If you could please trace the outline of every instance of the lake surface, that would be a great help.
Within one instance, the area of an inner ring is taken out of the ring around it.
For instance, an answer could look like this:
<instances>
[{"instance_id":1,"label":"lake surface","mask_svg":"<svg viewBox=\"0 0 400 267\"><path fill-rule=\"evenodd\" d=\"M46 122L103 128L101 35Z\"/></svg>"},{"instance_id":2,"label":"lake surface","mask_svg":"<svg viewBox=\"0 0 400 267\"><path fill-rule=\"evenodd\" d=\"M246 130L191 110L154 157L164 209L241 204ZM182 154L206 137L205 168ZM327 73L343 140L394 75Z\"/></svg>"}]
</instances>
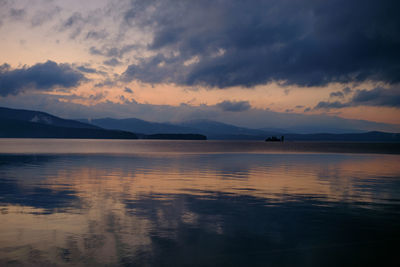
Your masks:
<instances>
[{"instance_id":1,"label":"lake surface","mask_svg":"<svg viewBox=\"0 0 400 267\"><path fill-rule=\"evenodd\" d=\"M0 144L0 266L235 266L397 266L400 243L400 158L398 144L308 143L290 143L190 141L10 139L1 139Z\"/></svg>"}]
</instances>

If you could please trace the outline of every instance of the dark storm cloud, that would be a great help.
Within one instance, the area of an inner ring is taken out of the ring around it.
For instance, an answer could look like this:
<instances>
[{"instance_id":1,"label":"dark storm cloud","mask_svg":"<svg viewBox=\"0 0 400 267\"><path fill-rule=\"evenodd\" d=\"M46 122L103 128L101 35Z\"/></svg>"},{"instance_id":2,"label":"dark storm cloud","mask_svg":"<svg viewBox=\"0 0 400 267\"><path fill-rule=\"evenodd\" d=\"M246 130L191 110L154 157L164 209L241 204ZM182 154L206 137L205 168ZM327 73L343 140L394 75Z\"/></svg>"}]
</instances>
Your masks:
<instances>
[{"instance_id":1,"label":"dark storm cloud","mask_svg":"<svg viewBox=\"0 0 400 267\"><path fill-rule=\"evenodd\" d=\"M121 76L121 80L125 82L129 82L135 79L139 79L141 81L149 83L174 82L183 80L187 72L183 69L182 69L180 60L176 58L167 58L159 53L158 55L147 59L142 60L138 65L130 65L126 70ZM175 70L180 70L179 72Z\"/></svg>"},{"instance_id":2,"label":"dark storm cloud","mask_svg":"<svg viewBox=\"0 0 400 267\"><path fill-rule=\"evenodd\" d=\"M371 90L366 90L364 89L355 91L355 92L351 99L347 102L341 102L337 101L331 102L322 101L317 104L313 109L335 109L347 107L363 106L367 106L388 107L400 108L400 87L395 87L388 89L378 87Z\"/></svg>"},{"instance_id":3,"label":"dark storm cloud","mask_svg":"<svg viewBox=\"0 0 400 267\"><path fill-rule=\"evenodd\" d=\"M77 86L81 81L85 80L84 75L77 71L67 64L58 64L52 61L48 61L44 63L38 63L30 67L25 67L18 69L11 69L9 65L5 64L0 67L0 96L15 95L27 89L33 89L45 91L51 90L56 87L69 88Z\"/></svg>"},{"instance_id":4,"label":"dark storm cloud","mask_svg":"<svg viewBox=\"0 0 400 267\"><path fill-rule=\"evenodd\" d=\"M232 86L250 87L278 80L290 84L305 86L319 86L334 82L346 83L346 82L371 80L392 83L400 83L400 17L398 13L400 2L392 0L372 1L362 1L334 0L328 1L306 0L297 1L287 0L266 0L244 1L239 0L201 1L192 1L156 0L154 1L132 1L132 7L125 11L124 18L127 24L145 27L152 29L154 36L148 48L155 52L154 56L129 67L123 76L125 81L136 79L152 83L170 82L187 85L202 85L222 88ZM184 64L195 56L199 57L196 63Z\"/></svg>"},{"instance_id":5,"label":"dark storm cloud","mask_svg":"<svg viewBox=\"0 0 400 267\"><path fill-rule=\"evenodd\" d=\"M383 88L379 87L371 90L357 90L354 95L352 99L352 104L355 105L378 106L393 107L400 108L400 87L388 89Z\"/></svg>"},{"instance_id":6,"label":"dark storm cloud","mask_svg":"<svg viewBox=\"0 0 400 267\"><path fill-rule=\"evenodd\" d=\"M245 111L250 109L251 107L251 106L248 101L230 101L226 100L215 105L220 108L224 111L239 112Z\"/></svg>"}]
</instances>

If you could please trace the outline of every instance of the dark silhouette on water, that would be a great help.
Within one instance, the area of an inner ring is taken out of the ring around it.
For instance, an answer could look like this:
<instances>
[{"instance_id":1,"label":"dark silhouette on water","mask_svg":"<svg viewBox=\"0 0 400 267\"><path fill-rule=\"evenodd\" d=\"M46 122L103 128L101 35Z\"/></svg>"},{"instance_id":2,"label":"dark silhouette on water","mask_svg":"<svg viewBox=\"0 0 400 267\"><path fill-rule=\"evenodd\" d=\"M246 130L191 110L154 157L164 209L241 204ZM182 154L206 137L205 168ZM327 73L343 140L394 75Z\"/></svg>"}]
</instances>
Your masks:
<instances>
[{"instance_id":1,"label":"dark silhouette on water","mask_svg":"<svg viewBox=\"0 0 400 267\"><path fill-rule=\"evenodd\" d=\"M264 140L267 142L284 142L284 136L281 136L281 139L280 139L275 136L271 136L273 137L268 137L268 138Z\"/></svg>"}]
</instances>

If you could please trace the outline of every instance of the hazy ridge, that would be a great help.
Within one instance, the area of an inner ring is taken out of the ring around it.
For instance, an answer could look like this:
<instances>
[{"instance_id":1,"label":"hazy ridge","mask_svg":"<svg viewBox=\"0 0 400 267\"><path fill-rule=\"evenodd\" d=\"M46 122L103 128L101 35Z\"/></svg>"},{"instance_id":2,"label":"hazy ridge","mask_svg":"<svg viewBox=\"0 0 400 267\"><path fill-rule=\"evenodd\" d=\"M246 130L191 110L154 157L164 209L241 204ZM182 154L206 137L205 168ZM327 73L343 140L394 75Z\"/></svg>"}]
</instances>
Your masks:
<instances>
[{"instance_id":1,"label":"hazy ridge","mask_svg":"<svg viewBox=\"0 0 400 267\"><path fill-rule=\"evenodd\" d=\"M270 136L285 136L285 141L337 141L360 142L400 142L400 134L375 131L365 132L344 133L340 134L325 132L321 133L305 134L296 133L289 130L273 128L254 129L242 127L210 120L194 120L175 123L167 123L151 122L135 118L122 119L106 118L88 120L84 119L76 120L70 120L57 117L50 114L38 111L12 109L6 108L0 108L0 137L5 138L90 138L97 139L101 138L108 139L164 139L187 140L203 140L207 139L218 140L263 140Z\"/></svg>"}]
</instances>

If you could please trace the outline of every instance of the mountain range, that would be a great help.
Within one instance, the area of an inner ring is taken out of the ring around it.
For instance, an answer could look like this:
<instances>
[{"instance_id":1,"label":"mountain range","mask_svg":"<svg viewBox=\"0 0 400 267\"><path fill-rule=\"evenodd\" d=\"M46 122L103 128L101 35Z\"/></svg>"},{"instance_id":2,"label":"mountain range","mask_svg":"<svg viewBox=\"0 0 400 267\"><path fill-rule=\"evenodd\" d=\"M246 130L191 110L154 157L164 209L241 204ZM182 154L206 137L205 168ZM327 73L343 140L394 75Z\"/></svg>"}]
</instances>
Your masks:
<instances>
[{"instance_id":1,"label":"mountain range","mask_svg":"<svg viewBox=\"0 0 400 267\"><path fill-rule=\"evenodd\" d=\"M211 140L264 140L269 136L279 136L284 135L286 141L338 141L381 142L400 142L400 134L396 133L388 133L376 131L363 132L357 131L353 133L324 133L302 134L288 131L290 130L272 128L254 129L236 126L229 124L208 120L193 120L176 123L167 123L149 122L135 118L125 119L101 118L103 119L92 119L94 120L79 119L80 122L89 123L107 129L116 129L134 132L140 135L163 133L168 133L191 134L196 133L207 136Z\"/></svg>"},{"instance_id":2,"label":"mountain range","mask_svg":"<svg viewBox=\"0 0 400 267\"><path fill-rule=\"evenodd\" d=\"M101 139L137 139L137 137L134 133L118 130L111 130L103 129L97 126L80 122L79 121L63 119L44 112L3 108L0 107L0 137L3 138L78 138Z\"/></svg>"},{"instance_id":3,"label":"mountain range","mask_svg":"<svg viewBox=\"0 0 400 267\"><path fill-rule=\"evenodd\" d=\"M102 118L104 119L96 119L90 120L80 119L79 122L89 123L96 126L107 129L116 129L133 132L139 134L159 134L157 133L191 134L196 133L206 135L210 139L218 140L233 139L260 140L264 140L266 135L277 134L281 134L276 131L259 130L241 127L209 120L194 120L177 123L164 123L150 122L134 118L124 119Z\"/></svg>"},{"instance_id":4,"label":"mountain range","mask_svg":"<svg viewBox=\"0 0 400 267\"><path fill-rule=\"evenodd\" d=\"M210 120L193 120L176 123L167 123L151 122L135 118L122 119L104 118L90 120L86 119L80 119L76 120L64 119L44 112L27 110L4 108L0 107L0 137L5 138L78 138L131 139L173 139L196 140L212 139L215 140L264 140L270 136L279 136L284 135L286 141L349 141L372 142L400 142L400 134L396 133L374 132L360 132L340 134L330 133L298 134L284 129L269 128L254 129L242 127Z\"/></svg>"}]
</instances>

